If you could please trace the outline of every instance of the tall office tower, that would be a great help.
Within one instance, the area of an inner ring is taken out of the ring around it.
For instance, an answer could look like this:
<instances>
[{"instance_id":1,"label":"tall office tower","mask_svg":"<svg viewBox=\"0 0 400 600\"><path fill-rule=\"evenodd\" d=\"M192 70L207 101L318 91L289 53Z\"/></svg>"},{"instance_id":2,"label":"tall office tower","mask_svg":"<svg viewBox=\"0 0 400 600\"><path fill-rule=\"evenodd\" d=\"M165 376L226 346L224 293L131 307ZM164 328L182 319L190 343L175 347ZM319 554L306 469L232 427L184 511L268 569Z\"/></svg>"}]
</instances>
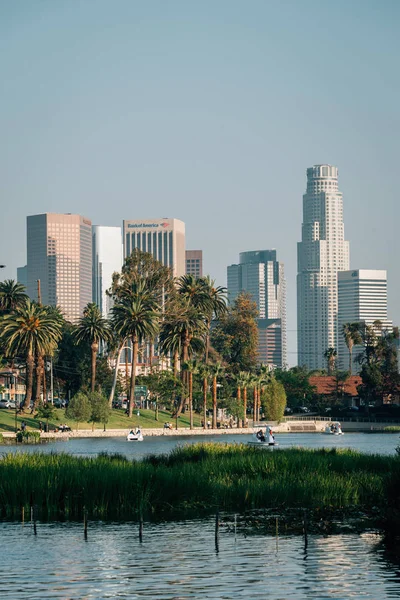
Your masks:
<instances>
[{"instance_id":1,"label":"tall office tower","mask_svg":"<svg viewBox=\"0 0 400 600\"><path fill-rule=\"evenodd\" d=\"M185 274L185 224L181 221L177 219L164 218L166 219L144 220L123 220L123 235L124 255L125 259L136 248L149 253L156 259L166 266L171 267L174 276L178 277Z\"/></svg>"},{"instance_id":2,"label":"tall office tower","mask_svg":"<svg viewBox=\"0 0 400 600\"><path fill-rule=\"evenodd\" d=\"M286 283L284 275L284 265L276 259L276 250L263 250L239 253L239 264L228 266L227 272L228 278L228 300L231 304L242 291L248 292L256 303L259 314L258 325L259 338L258 353L259 361L264 364L268 364L279 367L285 367L287 360L286 335Z\"/></svg>"},{"instance_id":3,"label":"tall office tower","mask_svg":"<svg viewBox=\"0 0 400 600\"><path fill-rule=\"evenodd\" d=\"M376 321L380 321L382 331L392 331L392 322L388 320L387 307L387 272L383 270L351 270L338 273L338 341L339 369L348 371L349 365L349 355L343 334L343 325L347 323L358 323L371 326ZM356 358L362 351L362 346L354 346L352 355L353 359L352 372L360 372L360 365Z\"/></svg>"},{"instance_id":4,"label":"tall office tower","mask_svg":"<svg viewBox=\"0 0 400 600\"><path fill-rule=\"evenodd\" d=\"M203 276L203 261L202 250L186 250L186 274L191 275L198 278Z\"/></svg>"},{"instance_id":5,"label":"tall office tower","mask_svg":"<svg viewBox=\"0 0 400 600\"><path fill-rule=\"evenodd\" d=\"M83 310L87 303L92 301L92 240L91 221L83 216L70 214L46 213L27 217L27 293L33 299L38 299L38 280L40 280L41 299L42 303L60 307L66 319L75 322L82 316Z\"/></svg>"},{"instance_id":6,"label":"tall office tower","mask_svg":"<svg viewBox=\"0 0 400 600\"><path fill-rule=\"evenodd\" d=\"M120 272L122 267L122 236L121 227L92 226L92 240L93 244L92 248L93 258L93 300L99 307L104 317L107 317L112 306L112 301L106 292L110 289L112 282L112 276L114 272Z\"/></svg>"},{"instance_id":7,"label":"tall office tower","mask_svg":"<svg viewBox=\"0 0 400 600\"><path fill-rule=\"evenodd\" d=\"M298 243L297 307L298 323L298 364L313 369L321 369L326 367L325 351L331 347L337 349L338 338L337 333L337 313L338 307L337 284L337 272L349 270L349 243L344 240L343 207L342 195L338 189L338 169L330 165L315 165L307 170L307 190L303 197L303 210L302 241Z\"/></svg>"},{"instance_id":8,"label":"tall office tower","mask_svg":"<svg viewBox=\"0 0 400 600\"><path fill-rule=\"evenodd\" d=\"M25 265L25 266L17 268L17 282L21 284L26 288L27 288L27 265Z\"/></svg>"}]
</instances>

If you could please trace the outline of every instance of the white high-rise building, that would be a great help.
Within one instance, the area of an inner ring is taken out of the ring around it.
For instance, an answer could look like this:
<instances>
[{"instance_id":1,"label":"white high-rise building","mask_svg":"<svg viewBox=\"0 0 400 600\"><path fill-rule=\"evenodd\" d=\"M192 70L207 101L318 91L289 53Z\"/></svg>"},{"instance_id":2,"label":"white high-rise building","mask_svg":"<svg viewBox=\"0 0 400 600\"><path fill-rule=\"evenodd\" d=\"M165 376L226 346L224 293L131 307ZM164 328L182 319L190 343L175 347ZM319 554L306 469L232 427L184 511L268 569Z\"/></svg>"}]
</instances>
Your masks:
<instances>
[{"instance_id":1,"label":"white high-rise building","mask_svg":"<svg viewBox=\"0 0 400 600\"><path fill-rule=\"evenodd\" d=\"M248 292L256 303L259 315L258 324L259 341L258 346L258 358L260 363L280 367L285 367L287 361L286 338L286 281L284 275L284 265L276 259L276 250L260 250L240 253L239 264L231 265L227 268L228 290L228 299L231 304L242 291Z\"/></svg>"},{"instance_id":2,"label":"white high-rise building","mask_svg":"<svg viewBox=\"0 0 400 600\"><path fill-rule=\"evenodd\" d=\"M172 269L174 278L185 275L186 270L185 247L185 223L177 219L171 218L164 219L142 220L123 220L123 226L124 238L123 236L124 258L128 257L132 252L136 248L151 254L164 265Z\"/></svg>"},{"instance_id":3,"label":"white high-rise building","mask_svg":"<svg viewBox=\"0 0 400 600\"><path fill-rule=\"evenodd\" d=\"M376 321L380 321L380 329L392 332L392 322L388 320L387 305L387 270L350 270L338 273L338 329L339 337L338 342L339 369L348 371L349 365L349 353L342 333L344 323L356 323L372 326ZM353 359L352 372L360 372L360 366L357 357L362 351L362 346L355 346L352 353Z\"/></svg>"},{"instance_id":4,"label":"white high-rise building","mask_svg":"<svg viewBox=\"0 0 400 600\"><path fill-rule=\"evenodd\" d=\"M337 313L338 309L337 272L349 270L349 243L344 239L343 206L342 194L338 191L338 169L330 165L315 165L307 170L307 190L303 197L303 210L302 241L298 243L297 307L298 321L298 364L313 369L321 369L326 367L325 351L331 347L337 349L338 339Z\"/></svg>"},{"instance_id":5,"label":"white high-rise building","mask_svg":"<svg viewBox=\"0 0 400 600\"><path fill-rule=\"evenodd\" d=\"M97 226L92 226L93 256L93 300L99 307L104 317L107 317L112 306L112 299L105 293L110 289L112 281L112 276L114 272L120 272L122 267L122 238L121 227Z\"/></svg>"}]
</instances>

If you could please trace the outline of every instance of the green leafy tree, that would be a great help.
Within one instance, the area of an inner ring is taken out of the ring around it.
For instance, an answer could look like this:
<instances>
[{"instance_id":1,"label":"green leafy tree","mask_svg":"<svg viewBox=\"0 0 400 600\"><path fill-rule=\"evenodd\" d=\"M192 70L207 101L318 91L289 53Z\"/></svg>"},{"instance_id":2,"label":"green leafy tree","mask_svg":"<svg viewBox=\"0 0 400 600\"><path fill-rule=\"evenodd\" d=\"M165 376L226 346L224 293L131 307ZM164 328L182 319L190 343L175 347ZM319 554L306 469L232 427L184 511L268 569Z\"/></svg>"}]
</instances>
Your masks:
<instances>
[{"instance_id":1,"label":"green leafy tree","mask_svg":"<svg viewBox=\"0 0 400 600\"><path fill-rule=\"evenodd\" d=\"M156 404L156 418L158 421L158 417L157 413L159 404L161 404L174 413L177 399L184 395L185 391L180 378L175 377L171 371L162 371L153 373L147 376L146 380L152 399Z\"/></svg>"},{"instance_id":2,"label":"green leafy tree","mask_svg":"<svg viewBox=\"0 0 400 600\"><path fill-rule=\"evenodd\" d=\"M98 306L94 303L89 303L85 308L82 317L73 333L74 340L78 344L83 343L90 344L91 352L91 391L94 393L96 381L96 364L100 343L111 341L112 335L108 321L103 316Z\"/></svg>"},{"instance_id":3,"label":"green leafy tree","mask_svg":"<svg viewBox=\"0 0 400 600\"><path fill-rule=\"evenodd\" d=\"M287 370L277 369L274 371L274 375L277 380L283 384L286 393L288 406L292 408L303 405L309 405L313 399L315 389L309 382L310 374L306 368L297 366Z\"/></svg>"},{"instance_id":4,"label":"green leafy tree","mask_svg":"<svg viewBox=\"0 0 400 600\"><path fill-rule=\"evenodd\" d=\"M257 321L258 312L256 304L248 293L242 293L237 297L232 306L228 307L227 313L221 316L217 325L213 330L211 334L211 344L229 366L230 370L234 373L238 373L241 371L252 371L256 368L257 360L258 332Z\"/></svg>"},{"instance_id":5,"label":"green leafy tree","mask_svg":"<svg viewBox=\"0 0 400 600\"><path fill-rule=\"evenodd\" d=\"M92 411L92 406L87 394L82 391L80 391L72 398L68 405L65 413L67 418L74 420L77 424L77 429L79 429L79 423L88 422L91 417Z\"/></svg>"},{"instance_id":6,"label":"green leafy tree","mask_svg":"<svg viewBox=\"0 0 400 600\"><path fill-rule=\"evenodd\" d=\"M108 423L111 413L111 409L107 397L100 392L91 392L89 395L89 399L91 406L92 411L91 412L90 420L92 423L92 429L94 429L94 423L102 423L104 427L104 431L106 431L106 424Z\"/></svg>"},{"instance_id":7,"label":"green leafy tree","mask_svg":"<svg viewBox=\"0 0 400 600\"><path fill-rule=\"evenodd\" d=\"M277 421L283 420L284 410L286 406L286 393L283 385L273 377L272 377L264 389L261 395L261 401L264 414L268 420Z\"/></svg>"},{"instance_id":8,"label":"green leafy tree","mask_svg":"<svg viewBox=\"0 0 400 600\"><path fill-rule=\"evenodd\" d=\"M41 402L38 407L37 414L40 420L41 419L45 419L46 421L46 431L50 430L49 429L49 419L51 419L55 418L56 414L56 410L54 406L50 403L45 403Z\"/></svg>"}]
</instances>

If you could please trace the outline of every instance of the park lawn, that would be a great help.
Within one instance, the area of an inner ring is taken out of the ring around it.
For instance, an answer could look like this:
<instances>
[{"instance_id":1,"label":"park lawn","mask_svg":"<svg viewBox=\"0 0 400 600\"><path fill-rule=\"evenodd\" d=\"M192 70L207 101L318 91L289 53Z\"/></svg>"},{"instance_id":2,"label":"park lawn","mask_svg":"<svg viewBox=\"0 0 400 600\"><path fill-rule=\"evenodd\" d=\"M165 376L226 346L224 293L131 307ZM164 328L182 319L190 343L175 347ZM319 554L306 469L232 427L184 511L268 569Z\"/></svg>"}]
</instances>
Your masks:
<instances>
[{"instance_id":1,"label":"park lawn","mask_svg":"<svg viewBox=\"0 0 400 600\"><path fill-rule=\"evenodd\" d=\"M130 420L122 409L113 409L105 429L129 429L140 425L143 429L150 428L162 428L165 422L170 422L175 429L175 420L172 420L171 413L167 411L159 410L158 417L158 421L155 420L155 414L153 410L141 409L139 418L136 410ZM0 431L15 431L15 411L8 409L0 409ZM65 409L55 409L55 417L49 420L49 427L51 431L60 424L67 424L73 429L77 429L77 423L66 418L65 413ZM25 421L27 429L39 430L39 420L45 421L29 413L17 415L17 427L21 429L21 422ZM178 428L189 428L189 414L185 412L178 420ZM195 412L194 417L194 427L201 427L201 416ZM91 423L79 423L79 429L91 429L93 424ZM103 424L99 423L95 423L94 428L103 430Z\"/></svg>"}]
</instances>

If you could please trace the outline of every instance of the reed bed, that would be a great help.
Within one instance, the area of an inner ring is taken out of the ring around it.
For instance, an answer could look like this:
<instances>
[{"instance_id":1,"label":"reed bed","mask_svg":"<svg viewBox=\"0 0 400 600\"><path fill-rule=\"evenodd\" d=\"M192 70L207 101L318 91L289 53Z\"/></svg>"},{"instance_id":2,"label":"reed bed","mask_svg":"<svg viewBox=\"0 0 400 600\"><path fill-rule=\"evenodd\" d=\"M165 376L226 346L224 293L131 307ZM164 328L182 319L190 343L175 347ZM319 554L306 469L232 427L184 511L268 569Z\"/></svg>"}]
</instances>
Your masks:
<instances>
[{"instance_id":1,"label":"reed bed","mask_svg":"<svg viewBox=\"0 0 400 600\"><path fill-rule=\"evenodd\" d=\"M309 450L291 449L268 452L242 445L197 444L177 449L168 455L148 457L140 462L130 461L119 455L100 455L95 458L74 457L67 454L29 454L21 453L4 455L0 460L0 516L4 518L18 518L23 508L26 515L32 505L39 518L46 519L81 519L85 513L90 518L134 520L144 518L164 518L205 513L216 510L235 511L277 507L327 508L344 509L352 507L382 506L386 500L388 481L392 487L399 474L400 458L377 455L365 455L347 450Z\"/></svg>"}]
</instances>

